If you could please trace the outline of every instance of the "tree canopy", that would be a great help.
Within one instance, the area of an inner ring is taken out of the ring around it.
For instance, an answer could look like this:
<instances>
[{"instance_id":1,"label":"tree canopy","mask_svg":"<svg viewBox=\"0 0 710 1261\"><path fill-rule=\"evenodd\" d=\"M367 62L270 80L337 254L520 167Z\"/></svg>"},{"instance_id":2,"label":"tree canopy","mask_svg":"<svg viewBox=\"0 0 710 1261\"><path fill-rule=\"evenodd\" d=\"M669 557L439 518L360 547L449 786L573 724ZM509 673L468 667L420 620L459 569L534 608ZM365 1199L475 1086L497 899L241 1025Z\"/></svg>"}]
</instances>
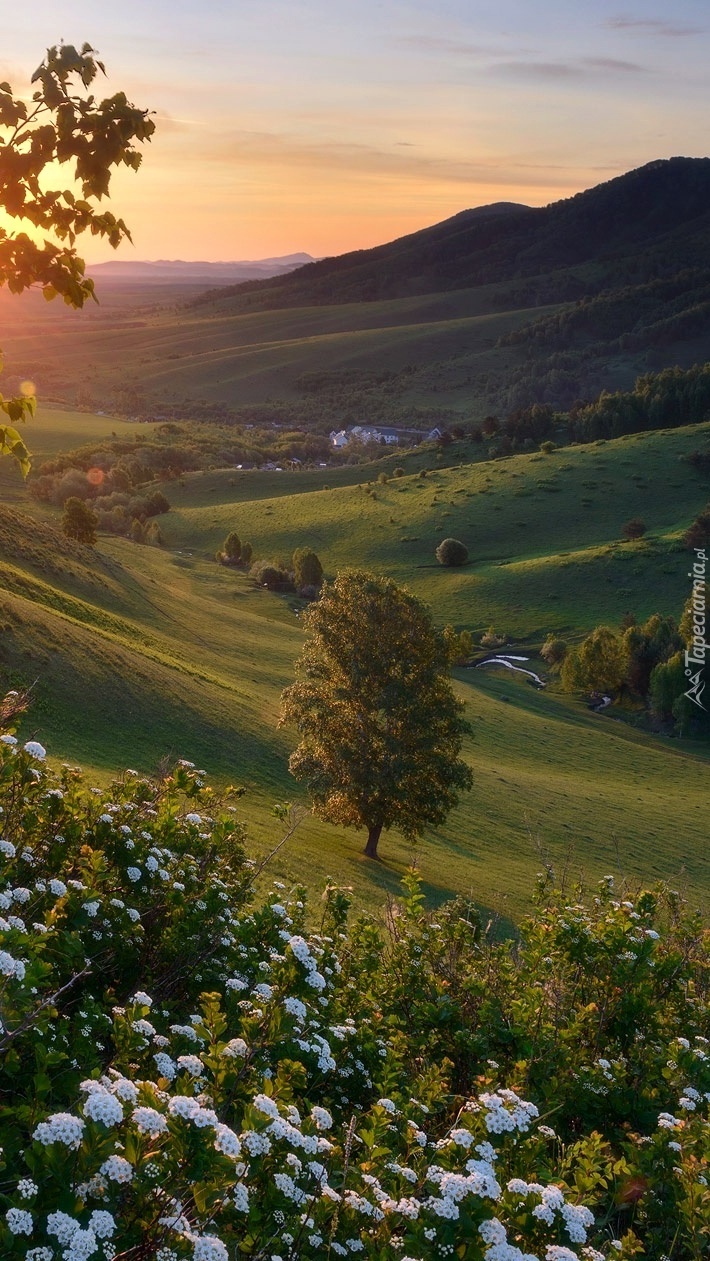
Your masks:
<instances>
[{"instance_id":1,"label":"tree canopy","mask_svg":"<svg viewBox=\"0 0 710 1261\"><path fill-rule=\"evenodd\" d=\"M96 543L96 530L97 520L96 515L89 506L77 497L71 497L66 500L62 521L62 528L64 535L91 546ZM136 522L140 526L141 522Z\"/></svg>"},{"instance_id":2,"label":"tree canopy","mask_svg":"<svg viewBox=\"0 0 710 1261\"><path fill-rule=\"evenodd\" d=\"M420 835L426 826L442 823L464 789L472 787L471 769L459 758L463 734L470 729L448 678L446 645L435 632L428 607L393 581L360 571L346 571L324 587L321 598L303 617L310 636L296 665L296 682L283 693L282 723L294 723L302 739L290 759L290 771L307 785L315 811L323 820L369 830L365 853L375 858L381 831L396 826L408 839Z\"/></svg>"},{"instance_id":3,"label":"tree canopy","mask_svg":"<svg viewBox=\"0 0 710 1261\"><path fill-rule=\"evenodd\" d=\"M104 68L89 43L78 50L74 46L61 44L51 48L31 79L35 88L30 102L14 94L9 82L0 82L0 209L6 217L29 229L15 231L0 226L0 287L5 285L16 294L38 283L48 301L60 294L68 305L80 309L94 294L94 282L85 275L85 263L75 250L76 237L85 232L105 238L114 248L131 235L125 221L96 206L109 192L112 169L123 164L137 170L143 157L135 145L149 141L156 126L147 111L134 107L122 92L101 100L86 91ZM16 398L0 398L0 408L10 423L0 425L0 453L14 456L26 476L30 466L29 453L15 425L34 413L35 402L31 387ZM60 169L67 164L74 164L68 180Z\"/></svg>"}]
</instances>

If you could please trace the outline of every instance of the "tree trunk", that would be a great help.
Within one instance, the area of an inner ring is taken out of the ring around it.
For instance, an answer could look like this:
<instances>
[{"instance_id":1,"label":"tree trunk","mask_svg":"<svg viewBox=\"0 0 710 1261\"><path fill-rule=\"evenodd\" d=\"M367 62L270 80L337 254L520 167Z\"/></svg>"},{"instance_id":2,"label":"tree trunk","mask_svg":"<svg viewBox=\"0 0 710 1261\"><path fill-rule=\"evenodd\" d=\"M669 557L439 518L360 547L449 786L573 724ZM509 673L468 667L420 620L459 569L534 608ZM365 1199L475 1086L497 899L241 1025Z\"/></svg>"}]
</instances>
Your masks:
<instances>
[{"instance_id":1,"label":"tree trunk","mask_svg":"<svg viewBox=\"0 0 710 1261\"><path fill-rule=\"evenodd\" d=\"M368 837L364 852L367 857L379 860L377 849L382 829L382 823L369 828Z\"/></svg>"}]
</instances>

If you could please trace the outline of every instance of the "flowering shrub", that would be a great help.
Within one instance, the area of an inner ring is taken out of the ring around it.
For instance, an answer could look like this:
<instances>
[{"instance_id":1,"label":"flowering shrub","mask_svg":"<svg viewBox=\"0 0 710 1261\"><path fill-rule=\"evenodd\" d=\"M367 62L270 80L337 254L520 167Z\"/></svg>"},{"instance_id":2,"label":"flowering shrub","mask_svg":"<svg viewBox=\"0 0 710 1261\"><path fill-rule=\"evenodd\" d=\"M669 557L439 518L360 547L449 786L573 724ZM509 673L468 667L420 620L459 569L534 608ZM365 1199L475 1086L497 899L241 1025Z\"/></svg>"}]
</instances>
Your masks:
<instances>
[{"instance_id":1,"label":"flowering shrub","mask_svg":"<svg viewBox=\"0 0 710 1261\"><path fill-rule=\"evenodd\" d=\"M608 880L592 895L568 899L541 881L537 909L517 942L490 940L472 907L458 900L430 915L413 874L385 920L351 916L345 892L328 885L316 924L302 889L273 888L257 899L243 831L228 800L217 803L196 769L185 762L156 784L129 771L107 790L87 789L76 770L48 770L43 746L0 736L0 1256L37 1261L123 1260L198 1261L355 1257L412 1261L451 1256L468 1261L595 1261L632 1256L702 1258L710 1245L710 1051L707 994L708 941L698 920L668 890L620 897Z\"/></svg>"}]
</instances>

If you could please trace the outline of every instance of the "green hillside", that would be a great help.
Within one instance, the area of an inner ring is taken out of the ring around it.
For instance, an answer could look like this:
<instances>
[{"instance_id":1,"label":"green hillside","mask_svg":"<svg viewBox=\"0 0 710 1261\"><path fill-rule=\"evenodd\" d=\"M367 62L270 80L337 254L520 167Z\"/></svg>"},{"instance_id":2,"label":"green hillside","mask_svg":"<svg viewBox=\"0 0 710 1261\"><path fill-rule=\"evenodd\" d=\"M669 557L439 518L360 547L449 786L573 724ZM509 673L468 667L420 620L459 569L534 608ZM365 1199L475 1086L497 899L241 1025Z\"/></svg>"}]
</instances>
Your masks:
<instances>
[{"instance_id":1,"label":"green hillside","mask_svg":"<svg viewBox=\"0 0 710 1261\"><path fill-rule=\"evenodd\" d=\"M15 503L0 514L2 654L3 682L37 685L23 732L39 736L59 758L79 762L106 776L122 764L153 771L161 758L183 756L206 768L219 783L243 783L249 791L239 804L260 853L275 842L272 803L300 798L286 767L294 733L276 729L281 689L289 683L302 640L296 599L257 589L247 577L215 564L214 551L231 527L253 543L257 558L287 558L299 543L314 545L330 574L347 565L366 565L403 581L432 605L436 621L480 630L492 622L532 655L549 629L576 638L602 619L617 623L624 611L678 613L686 592L686 555L676 547L679 534L708 499L707 480L678 458L706 439L709 425L557 451L437 470L435 452L398 456L407 474L365 489L367 479L393 464L298 473L219 471L193 474L165 486L174 508L160 520L166 548L150 548L103 536L96 551L68 542L57 532L58 512L32 504L6 464L2 475L15 489ZM475 730L464 751L474 770L475 788L439 831L428 836L415 849L428 892L436 901L455 889L470 892L480 903L516 917L527 899L531 876L545 860L600 875L613 868L632 876L663 875L704 899L710 884L703 839L705 748L646 735L621 722L591 714L574 699L483 671L458 670L455 681ZM368 903L392 890L413 852L396 836L385 837L381 870L361 860L362 837L306 818L277 861L279 870L294 878L336 872ZM474 562L462 570L443 570L433 560L433 547L445 533L464 538ZM55 437L100 436L109 419L54 413ZM620 527L630 515L644 515L650 534L638 544L619 543Z\"/></svg>"},{"instance_id":2,"label":"green hillside","mask_svg":"<svg viewBox=\"0 0 710 1261\"><path fill-rule=\"evenodd\" d=\"M369 486L367 469L343 471L361 483L331 491L329 478L318 476L318 489L303 475L216 472L190 475L168 491L174 510L165 520L164 533L170 545L197 547L201 555L212 556L230 528L251 541L259 558L279 560L303 542L315 547L329 573L349 565L365 565L391 575L432 604L438 620L482 630L492 622L516 638L537 642L551 629L579 634L601 620L617 622L628 608L647 616L662 602L668 612L680 608L688 590L684 554L676 551L679 536L710 496L708 477L680 459L708 440L710 424L630 436L618 440L429 471L425 479L412 475ZM434 562L435 545L448 534L465 542L473 562L464 569L443 569ZM633 516L643 517L649 532L634 545L622 541L622 525ZM264 498L252 497L259 486Z\"/></svg>"},{"instance_id":3,"label":"green hillside","mask_svg":"<svg viewBox=\"0 0 710 1261\"><path fill-rule=\"evenodd\" d=\"M705 264L709 235L710 159L677 159L653 163L546 208L481 207L380 247L314 263L282 277L196 294L181 285L120 284L103 277L99 287L100 306L78 312L57 309L38 294L0 295L0 313L9 312L3 347L9 383L30 377L42 395L130 415L172 414L180 408L210 405L249 424L255 408L276 423L320 429L364 420L408 424L479 420L492 410L505 414L539 401L563 409L604 389L628 388L641 372L705 360L710 329L710 274Z\"/></svg>"}]
</instances>

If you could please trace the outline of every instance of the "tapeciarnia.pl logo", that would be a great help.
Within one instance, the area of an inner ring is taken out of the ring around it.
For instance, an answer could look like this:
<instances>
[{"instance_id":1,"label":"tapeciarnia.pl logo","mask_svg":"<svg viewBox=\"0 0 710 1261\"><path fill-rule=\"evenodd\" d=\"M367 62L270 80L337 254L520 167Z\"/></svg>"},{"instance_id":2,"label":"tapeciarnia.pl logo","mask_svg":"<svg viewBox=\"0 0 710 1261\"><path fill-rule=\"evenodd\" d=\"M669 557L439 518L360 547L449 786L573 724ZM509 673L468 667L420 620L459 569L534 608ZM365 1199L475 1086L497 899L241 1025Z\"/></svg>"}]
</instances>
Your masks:
<instances>
[{"instance_id":1,"label":"tapeciarnia.pl logo","mask_svg":"<svg viewBox=\"0 0 710 1261\"><path fill-rule=\"evenodd\" d=\"M706 710L701 698L706 687L703 675L708 647L706 639L706 581L705 577L707 560L705 549L695 548L695 563L688 575L693 581L691 600L692 622L692 635L690 646L685 652L685 674L690 682L690 687L685 693L686 697L701 708ZM696 671L692 667L699 667Z\"/></svg>"}]
</instances>

